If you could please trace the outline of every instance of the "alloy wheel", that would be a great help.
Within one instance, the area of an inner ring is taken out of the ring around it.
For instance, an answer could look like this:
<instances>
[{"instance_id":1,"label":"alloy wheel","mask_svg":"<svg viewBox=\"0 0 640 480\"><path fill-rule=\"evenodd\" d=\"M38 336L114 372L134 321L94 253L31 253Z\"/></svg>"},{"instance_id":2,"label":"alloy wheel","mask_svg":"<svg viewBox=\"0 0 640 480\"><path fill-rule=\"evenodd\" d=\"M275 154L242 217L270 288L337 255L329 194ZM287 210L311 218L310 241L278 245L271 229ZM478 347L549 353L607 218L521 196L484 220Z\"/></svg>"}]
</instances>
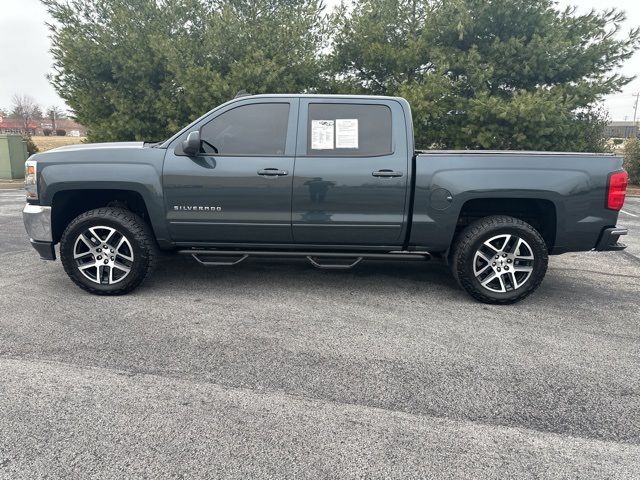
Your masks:
<instances>
[{"instance_id":1,"label":"alloy wheel","mask_svg":"<svg viewBox=\"0 0 640 480\"><path fill-rule=\"evenodd\" d=\"M95 283L112 285L120 282L128 276L133 265L134 257L132 245L125 235L112 227L102 226L94 226L86 229L76 239L73 252L74 259L79 270L86 278Z\"/></svg>"},{"instance_id":2,"label":"alloy wheel","mask_svg":"<svg viewBox=\"0 0 640 480\"><path fill-rule=\"evenodd\" d=\"M473 261L473 273L482 287L492 292L499 293L505 293L517 290L525 285L532 276L535 258L532 248L525 240L516 235L510 234L501 234L486 240L476 251Z\"/></svg>"}]
</instances>

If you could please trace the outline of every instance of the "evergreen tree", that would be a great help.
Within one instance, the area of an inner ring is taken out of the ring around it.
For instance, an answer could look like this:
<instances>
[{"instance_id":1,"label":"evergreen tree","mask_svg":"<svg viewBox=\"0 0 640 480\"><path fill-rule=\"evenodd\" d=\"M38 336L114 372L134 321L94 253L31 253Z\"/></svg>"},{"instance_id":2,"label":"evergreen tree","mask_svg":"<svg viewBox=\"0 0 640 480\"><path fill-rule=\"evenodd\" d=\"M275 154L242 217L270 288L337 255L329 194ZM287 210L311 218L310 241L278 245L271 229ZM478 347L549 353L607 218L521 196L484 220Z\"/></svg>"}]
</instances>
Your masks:
<instances>
[{"instance_id":1,"label":"evergreen tree","mask_svg":"<svg viewBox=\"0 0 640 480\"><path fill-rule=\"evenodd\" d=\"M42 0L56 22L51 26L55 71L51 80L59 94L73 110L78 121L88 127L90 140L161 139L244 89L253 93L272 92L303 92L312 88L320 73L318 57L322 43L323 3L319 0L106 0L99 2L87 0Z\"/></svg>"},{"instance_id":2,"label":"evergreen tree","mask_svg":"<svg viewBox=\"0 0 640 480\"><path fill-rule=\"evenodd\" d=\"M419 147L563 150L602 150L606 113L599 106L603 96L617 91L631 80L613 72L639 47L640 33L636 28L624 36L620 30L625 15L613 9L579 15L572 9L560 10L553 0L360 0L338 8L327 23L322 0L42 0L55 20L51 28L56 69L50 80L80 121L88 127L90 140L161 139L242 90L257 93L331 92L400 95L411 101Z\"/></svg>"},{"instance_id":3,"label":"evergreen tree","mask_svg":"<svg viewBox=\"0 0 640 480\"><path fill-rule=\"evenodd\" d=\"M356 3L350 16L341 11L334 21L336 32L331 64L337 81L333 89L401 95L412 103L418 144L423 147L564 150L603 150L602 131L607 116L598 106L604 95L615 92L632 79L612 72L634 53L640 38L637 28L622 38L619 32L625 15L613 9L580 15L572 8L559 10L555 1L548 0L363 0Z\"/></svg>"}]
</instances>

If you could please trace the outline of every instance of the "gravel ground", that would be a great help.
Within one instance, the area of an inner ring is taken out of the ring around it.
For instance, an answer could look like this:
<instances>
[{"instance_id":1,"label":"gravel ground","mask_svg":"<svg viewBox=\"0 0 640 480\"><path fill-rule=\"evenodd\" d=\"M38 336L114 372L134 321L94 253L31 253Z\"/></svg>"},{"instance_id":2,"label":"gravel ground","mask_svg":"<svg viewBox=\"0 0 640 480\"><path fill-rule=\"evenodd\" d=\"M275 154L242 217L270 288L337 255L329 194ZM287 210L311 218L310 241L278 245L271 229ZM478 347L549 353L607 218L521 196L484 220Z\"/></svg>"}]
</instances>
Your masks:
<instances>
[{"instance_id":1,"label":"gravel ground","mask_svg":"<svg viewBox=\"0 0 640 480\"><path fill-rule=\"evenodd\" d=\"M629 199L618 224L630 227L627 252L569 254L551 259L549 274L536 294L516 306L501 307L478 304L457 288L444 266L436 264L367 262L350 272L318 271L302 261L251 260L233 268L204 269L185 257L165 257L150 280L132 295L116 298L95 297L81 291L66 277L59 262L41 262L26 241L20 214L24 199L18 190L0 190L0 478L154 478L159 477L314 478L640 478L640 199Z\"/></svg>"}]
</instances>

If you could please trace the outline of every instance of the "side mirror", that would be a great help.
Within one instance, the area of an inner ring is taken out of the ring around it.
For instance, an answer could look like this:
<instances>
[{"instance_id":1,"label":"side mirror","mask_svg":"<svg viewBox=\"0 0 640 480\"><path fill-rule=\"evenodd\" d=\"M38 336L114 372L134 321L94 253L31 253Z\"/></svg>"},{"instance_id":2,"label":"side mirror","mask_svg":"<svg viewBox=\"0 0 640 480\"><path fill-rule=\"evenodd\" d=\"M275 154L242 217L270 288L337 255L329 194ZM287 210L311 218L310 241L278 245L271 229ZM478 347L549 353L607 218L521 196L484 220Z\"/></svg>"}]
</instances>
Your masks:
<instances>
[{"instance_id":1,"label":"side mirror","mask_svg":"<svg viewBox=\"0 0 640 480\"><path fill-rule=\"evenodd\" d=\"M197 131L193 131L188 134L187 139L182 142L182 149L185 154L189 156L194 156L200 153L201 148L201 144L200 133Z\"/></svg>"}]
</instances>

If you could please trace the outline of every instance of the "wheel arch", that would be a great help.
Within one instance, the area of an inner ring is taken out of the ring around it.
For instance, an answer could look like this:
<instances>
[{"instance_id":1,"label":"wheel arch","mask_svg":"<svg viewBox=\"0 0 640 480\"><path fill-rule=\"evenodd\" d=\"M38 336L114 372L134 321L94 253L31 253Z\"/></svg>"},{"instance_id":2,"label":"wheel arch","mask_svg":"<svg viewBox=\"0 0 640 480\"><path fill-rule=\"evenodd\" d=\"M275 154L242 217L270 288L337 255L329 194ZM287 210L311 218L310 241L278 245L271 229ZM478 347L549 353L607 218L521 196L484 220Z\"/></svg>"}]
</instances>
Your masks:
<instances>
[{"instance_id":1,"label":"wheel arch","mask_svg":"<svg viewBox=\"0 0 640 480\"><path fill-rule=\"evenodd\" d=\"M465 227L478 219L489 216L497 215L514 217L532 225L542 236L549 252L553 250L556 242L558 212L554 202L546 199L533 198L493 197L468 199L463 205L459 213L453 241Z\"/></svg>"},{"instance_id":2,"label":"wheel arch","mask_svg":"<svg viewBox=\"0 0 640 480\"><path fill-rule=\"evenodd\" d=\"M52 235L54 243L58 243L65 229L74 218L81 214L96 208L111 206L115 206L127 209L139 215L153 230L153 222L150 216L147 204L142 194L134 190L122 189L70 189L57 191L54 195L51 202L52 212Z\"/></svg>"}]
</instances>

